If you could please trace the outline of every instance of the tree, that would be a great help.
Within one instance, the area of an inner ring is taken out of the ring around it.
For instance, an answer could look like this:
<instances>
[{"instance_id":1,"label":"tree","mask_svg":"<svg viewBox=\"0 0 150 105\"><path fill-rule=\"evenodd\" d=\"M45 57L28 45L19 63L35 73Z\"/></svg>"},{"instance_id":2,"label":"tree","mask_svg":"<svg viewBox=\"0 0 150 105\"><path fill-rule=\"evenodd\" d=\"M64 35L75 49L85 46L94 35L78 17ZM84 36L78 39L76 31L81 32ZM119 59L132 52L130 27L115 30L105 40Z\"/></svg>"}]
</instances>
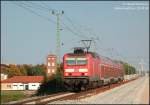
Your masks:
<instances>
[{"instance_id":1,"label":"tree","mask_svg":"<svg viewBox=\"0 0 150 105\"><path fill-rule=\"evenodd\" d=\"M18 68L20 71L21 75L22 75L26 76L27 75L27 71L25 67L23 66L25 65L19 65Z\"/></svg>"},{"instance_id":2,"label":"tree","mask_svg":"<svg viewBox=\"0 0 150 105\"><path fill-rule=\"evenodd\" d=\"M27 75L34 76L40 76L44 75L46 68L44 64L40 65L36 65L30 68L29 68L27 73L29 74Z\"/></svg>"},{"instance_id":3,"label":"tree","mask_svg":"<svg viewBox=\"0 0 150 105\"><path fill-rule=\"evenodd\" d=\"M10 65L10 67L6 69L8 76L9 77L15 76L19 76L22 75L18 67L14 65Z\"/></svg>"},{"instance_id":4,"label":"tree","mask_svg":"<svg viewBox=\"0 0 150 105\"><path fill-rule=\"evenodd\" d=\"M134 67L129 64L125 62L121 62L123 65L125 72L126 76L127 75L135 74L136 72L136 71L135 67Z\"/></svg>"},{"instance_id":5,"label":"tree","mask_svg":"<svg viewBox=\"0 0 150 105\"><path fill-rule=\"evenodd\" d=\"M57 74L52 75L49 79L46 75L46 73L44 79L44 80L39 89L38 90L36 95L41 95L55 93L63 91L65 91L64 85L63 85L62 70L62 64L61 66L57 68L56 73Z\"/></svg>"}]
</instances>

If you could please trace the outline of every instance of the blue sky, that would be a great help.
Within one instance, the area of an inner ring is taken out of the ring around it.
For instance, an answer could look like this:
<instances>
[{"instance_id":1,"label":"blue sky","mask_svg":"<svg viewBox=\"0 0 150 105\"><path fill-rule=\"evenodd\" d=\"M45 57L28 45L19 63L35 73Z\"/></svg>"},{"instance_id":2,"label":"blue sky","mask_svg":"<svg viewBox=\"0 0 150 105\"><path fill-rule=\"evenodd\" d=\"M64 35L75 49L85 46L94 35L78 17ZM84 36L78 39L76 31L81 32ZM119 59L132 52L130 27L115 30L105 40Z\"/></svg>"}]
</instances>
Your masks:
<instances>
[{"instance_id":1,"label":"blue sky","mask_svg":"<svg viewBox=\"0 0 150 105\"><path fill-rule=\"evenodd\" d=\"M64 23L76 33L81 33L89 37L93 37L94 34L99 37L100 41L97 40L97 45L106 50L102 50L97 47L97 52L102 55L115 58L113 59L122 59L129 62L137 67L139 67L138 63L142 58L146 64L144 68L148 69L149 59L149 17L148 2L136 2L130 1L125 2L121 1L106 1L108 2L100 1L50 1L42 3L41 1L19 2L10 2L2 1L1 4L1 49L2 63L32 64L45 63L47 54L51 53L55 53L56 47L56 24L46 20L46 19L36 15L24 8L18 6L14 3L18 3L20 5L26 4L26 8L30 8L35 12L43 16L52 20L56 21L56 17L52 15L48 9L43 9L36 5L39 5L43 7L50 8L57 10L63 10L65 14L61 16L61 24ZM75 46L81 45L80 40L86 38L79 37L66 29L67 28L61 28L64 29L60 32L61 38L61 42L65 44L61 48L61 56L67 52L71 52L71 48ZM127 5L127 3L143 3L143 5L132 5ZM70 18L72 22L68 21L66 17ZM130 8L128 10L123 8L124 7ZM113 51L107 50L113 48ZM118 52L121 56L117 56ZM115 9L117 8L121 8L123 9Z\"/></svg>"}]
</instances>

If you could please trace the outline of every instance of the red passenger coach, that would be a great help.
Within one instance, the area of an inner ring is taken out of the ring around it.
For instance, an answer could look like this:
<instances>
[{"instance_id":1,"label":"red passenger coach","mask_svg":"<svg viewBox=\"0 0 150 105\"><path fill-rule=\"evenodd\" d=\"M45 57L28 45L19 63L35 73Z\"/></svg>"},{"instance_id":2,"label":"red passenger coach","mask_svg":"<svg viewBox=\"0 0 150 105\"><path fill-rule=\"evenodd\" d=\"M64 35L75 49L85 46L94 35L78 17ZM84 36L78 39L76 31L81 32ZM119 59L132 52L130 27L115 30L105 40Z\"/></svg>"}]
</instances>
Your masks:
<instances>
[{"instance_id":1,"label":"red passenger coach","mask_svg":"<svg viewBox=\"0 0 150 105\"><path fill-rule=\"evenodd\" d=\"M101 56L96 53L92 52L84 52L84 50L82 49L75 49L74 53L68 53L64 55L63 60L64 75L65 85L68 89L69 87L73 90L83 89L92 88L99 86L116 82L124 80L123 79L123 74L124 74L123 70L123 66L118 61L114 61L106 57Z\"/></svg>"}]
</instances>

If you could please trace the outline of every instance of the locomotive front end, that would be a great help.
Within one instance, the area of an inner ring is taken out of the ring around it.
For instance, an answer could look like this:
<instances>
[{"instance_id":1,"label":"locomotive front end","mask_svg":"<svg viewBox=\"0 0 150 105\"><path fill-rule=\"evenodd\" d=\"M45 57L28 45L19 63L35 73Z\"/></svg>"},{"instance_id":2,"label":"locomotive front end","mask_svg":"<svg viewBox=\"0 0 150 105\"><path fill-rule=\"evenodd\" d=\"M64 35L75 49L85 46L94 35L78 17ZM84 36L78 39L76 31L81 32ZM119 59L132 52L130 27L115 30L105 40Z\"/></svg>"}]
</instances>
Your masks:
<instances>
[{"instance_id":1,"label":"locomotive front end","mask_svg":"<svg viewBox=\"0 0 150 105\"><path fill-rule=\"evenodd\" d=\"M65 84L67 87L68 88L72 88L72 90L75 90L80 89L84 87L88 84L88 74L89 76L88 67L88 56L87 58L86 54L79 55L75 54L68 54L64 55L63 61L64 65L63 63L64 69L64 78Z\"/></svg>"},{"instance_id":2,"label":"locomotive front end","mask_svg":"<svg viewBox=\"0 0 150 105\"><path fill-rule=\"evenodd\" d=\"M88 76L88 71L87 62L87 58L85 57L77 57L74 56L70 57L66 57L64 61L64 77L75 77L80 76L78 77L83 76L81 77L85 76Z\"/></svg>"}]
</instances>

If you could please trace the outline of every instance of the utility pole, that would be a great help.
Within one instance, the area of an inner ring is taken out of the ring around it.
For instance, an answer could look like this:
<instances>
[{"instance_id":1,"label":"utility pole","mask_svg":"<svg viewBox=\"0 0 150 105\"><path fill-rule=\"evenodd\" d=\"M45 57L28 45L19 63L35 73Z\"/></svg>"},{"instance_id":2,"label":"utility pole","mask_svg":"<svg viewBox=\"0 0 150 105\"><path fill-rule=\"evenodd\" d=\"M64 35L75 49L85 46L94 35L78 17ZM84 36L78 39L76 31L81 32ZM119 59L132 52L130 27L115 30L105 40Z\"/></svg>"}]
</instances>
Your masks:
<instances>
[{"instance_id":1,"label":"utility pole","mask_svg":"<svg viewBox=\"0 0 150 105\"><path fill-rule=\"evenodd\" d=\"M56 33L57 31L56 36L56 52L58 61L57 59L58 66L60 63L60 46L61 48L60 43L61 43L60 40L60 29L61 31L60 26L60 15L61 17L64 13L64 11L59 11L61 12L57 11L54 11L53 9L52 14L57 17L57 24Z\"/></svg>"},{"instance_id":2,"label":"utility pole","mask_svg":"<svg viewBox=\"0 0 150 105\"><path fill-rule=\"evenodd\" d=\"M139 63L141 67L140 74L142 75L144 71L144 67L143 66L144 62L142 58L140 62L141 63Z\"/></svg>"},{"instance_id":3,"label":"utility pole","mask_svg":"<svg viewBox=\"0 0 150 105\"><path fill-rule=\"evenodd\" d=\"M130 69L129 65L130 66L128 62L128 79L130 79L129 70L130 70L129 67Z\"/></svg>"}]
</instances>

